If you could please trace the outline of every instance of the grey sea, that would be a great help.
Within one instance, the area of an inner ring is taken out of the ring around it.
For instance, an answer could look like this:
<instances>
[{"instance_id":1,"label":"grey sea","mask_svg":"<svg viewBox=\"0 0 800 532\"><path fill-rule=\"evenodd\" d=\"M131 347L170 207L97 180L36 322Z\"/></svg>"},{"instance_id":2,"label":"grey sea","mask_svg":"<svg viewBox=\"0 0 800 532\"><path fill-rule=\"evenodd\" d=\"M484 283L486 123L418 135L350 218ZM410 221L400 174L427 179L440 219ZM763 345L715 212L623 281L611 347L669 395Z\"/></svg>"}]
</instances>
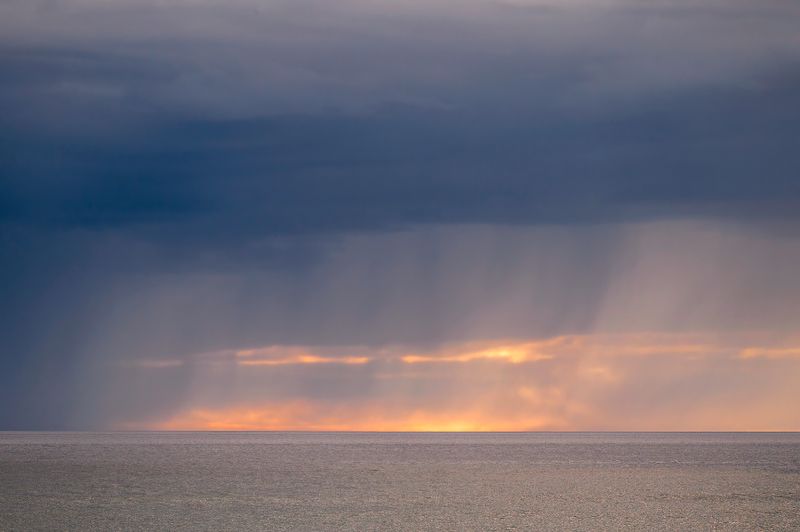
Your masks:
<instances>
[{"instance_id":1,"label":"grey sea","mask_svg":"<svg viewBox=\"0 0 800 532\"><path fill-rule=\"evenodd\" d=\"M800 530L800 434L796 433L456 433L14 433L0 433L0 529L5 530L454 530Z\"/></svg>"}]
</instances>

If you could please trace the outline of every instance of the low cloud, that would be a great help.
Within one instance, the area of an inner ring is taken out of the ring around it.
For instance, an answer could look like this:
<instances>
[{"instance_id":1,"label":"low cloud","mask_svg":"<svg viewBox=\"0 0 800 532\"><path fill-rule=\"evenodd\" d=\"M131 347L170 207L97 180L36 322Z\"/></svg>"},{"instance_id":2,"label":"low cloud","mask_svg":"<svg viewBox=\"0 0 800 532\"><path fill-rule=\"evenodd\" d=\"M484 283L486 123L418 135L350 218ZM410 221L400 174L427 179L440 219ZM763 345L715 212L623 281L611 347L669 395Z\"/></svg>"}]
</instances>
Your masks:
<instances>
[{"instance_id":1,"label":"low cloud","mask_svg":"<svg viewBox=\"0 0 800 532\"><path fill-rule=\"evenodd\" d=\"M800 374L800 367L795 360L787 365L782 359L800 352L798 344L759 348L743 347L764 336L756 333L727 335L722 342L718 335L705 333L677 334L632 333L628 334L564 336L546 339L452 344L425 353L398 346L372 348L372 357L332 357L312 354L329 352L331 348L319 347L271 346L260 351L281 357L280 353L304 352L295 358L276 358L243 367L240 360L230 362L240 386L249 381L267 386L276 379L293 378L298 385L280 395L251 393L238 397L235 391L220 405L204 397L203 389L217 387L213 382L220 369L197 377L200 383L181 409L170 416L148 422L129 420L118 423L116 427L179 430L311 430L398 431L655 430L793 430L800 427L800 418L792 407L800 397L793 383ZM326 376L314 368L328 364L371 364L371 372L359 372L360 390L351 396L316 399L297 393L301 382L318 382ZM298 373L270 373L289 363L304 369ZM767 357L767 364L752 366L754 356ZM349 348L361 352L371 352L369 347Z\"/></svg>"}]
</instances>

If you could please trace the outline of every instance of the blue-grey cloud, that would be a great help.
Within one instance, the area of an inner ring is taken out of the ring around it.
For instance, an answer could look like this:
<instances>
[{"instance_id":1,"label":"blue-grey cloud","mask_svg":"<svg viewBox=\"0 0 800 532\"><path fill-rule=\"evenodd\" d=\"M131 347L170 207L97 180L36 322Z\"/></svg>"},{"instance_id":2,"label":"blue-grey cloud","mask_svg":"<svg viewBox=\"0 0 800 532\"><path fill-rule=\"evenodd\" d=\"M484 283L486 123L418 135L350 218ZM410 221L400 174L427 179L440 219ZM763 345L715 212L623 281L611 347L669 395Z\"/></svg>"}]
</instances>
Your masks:
<instances>
[{"instance_id":1,"label":"blue-grey cloud","mask_svg":"<svg viewBox=\"0 0 800 532\"><path fill-rule=\"evenodd\" d=\"M279 3L236 2L224 8L208 2L169 3L8 3L2 59L4 220L96 225L186 222L180 231L251 232L265 234L382 228L422 222L560 222L694 214L796 213L798 159L796 155L798 71L793 5L777 2L758 9L742 4L666 2L647 9L633 3L539 3L511 5L477 2L417 9L345 3L337 8L309 4L308 12Z\"/></svg>"}]
</instances>

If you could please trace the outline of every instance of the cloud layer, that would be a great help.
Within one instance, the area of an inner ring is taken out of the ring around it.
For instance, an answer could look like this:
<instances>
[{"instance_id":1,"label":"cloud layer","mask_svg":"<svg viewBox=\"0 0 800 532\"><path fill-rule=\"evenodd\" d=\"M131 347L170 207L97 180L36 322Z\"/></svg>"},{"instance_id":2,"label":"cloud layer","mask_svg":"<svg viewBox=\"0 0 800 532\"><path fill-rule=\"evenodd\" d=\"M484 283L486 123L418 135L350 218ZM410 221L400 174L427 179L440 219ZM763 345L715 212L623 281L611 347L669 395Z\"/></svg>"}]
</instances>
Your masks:
<instances>
[{"instance_id":1,"label":"cloud layer","mask_svg":"<svg viewBox=\"0 0 800 532\"><path fill-rule=\"evenodd\" d=\"M292 2L5 2L1 9L0 46L4 173L1 215L8 222L146 231L147 238L171 238L170 244L214 253L225 242L231 246L274 235L388 228L417 223L567 223L691 215L795 219L798 195L796 141L798 118L797 7L791 2L707 2L464 2L452 3Z\"/></svg>"},{"instance_id":2,"label":"cloud layer","mask_svg":"<svg viewBox=\"0 0 800 532\"><path fill-rule=\"evenodd\" d=\"M800 374L800 337L788 347L752 345L764 336L695 334L631 334L564 336L534 341L500 341L445 345L427 354L403 346L316 348L302 348L302 352L320 352L296 357L297 347L273 346L260 350L262 364L249 364L252 354L205 358L206 367L198 370L196 386L177 413L147 421L126 421L117 427L180 430L331 430L452 431L611 430L797 430L800 419L794 406L800 398L795 384ZM287 379L299 381L356 380L360 384L347 395L312 396L301 385L276 391L273 382ZM220 364L233 374L238 385L224 397L208 397L209 390L219 389ZM326 365L344 365L333 372ZM349 369L354 363L366 367Z\"/></svg>"},{"instance_id":3,"label":"cloud layer","mask_svg":"<svg viewBox=\"0 0 800 532\"><path fill-rule=\"evenodd\" d=\"M0 405L0 428L96 428L131 423L143 426L237 423L281 426L598 427L695 427L796 427L796 420L780 409L783 378L796 372L798 234L800 102L800 9L793 1L475 0L448 2L133 0L10 0L0 3ZM626 334L632 345L615 344L609 372L629 376L612 387L581 396L580 361L594 360L594 339L579 352L540 352L537 343L563 337L598 338ZM671 336L698 333L708 340L698 373L683 373L683 359L662 356L661 348L681 352ZM427 376L390 390L375 376L392 368ZM646 356L627 358L640 334L669 335ZM459 399L451 405L432 395L418 405L410 399L429 382ZM683 397L698 400L698 417L682 421ZM749 371L758 391L734 393ZM631 403L641 404L640 416L624 417Z\"/></svg>"}]
</instances>

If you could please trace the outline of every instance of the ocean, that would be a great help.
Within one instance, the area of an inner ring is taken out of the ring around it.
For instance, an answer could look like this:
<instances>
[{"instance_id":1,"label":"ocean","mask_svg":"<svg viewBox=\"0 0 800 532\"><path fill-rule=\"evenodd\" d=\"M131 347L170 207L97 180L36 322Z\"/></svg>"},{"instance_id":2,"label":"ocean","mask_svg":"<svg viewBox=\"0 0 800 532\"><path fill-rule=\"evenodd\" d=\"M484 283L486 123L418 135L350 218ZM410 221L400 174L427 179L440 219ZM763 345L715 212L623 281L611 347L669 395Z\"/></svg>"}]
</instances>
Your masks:
<instances>
[{"instance_id":1,"label":"ocean","mask_svg":"<svg viewBox=\"0 0 800 532\"><path fill-rule=\"evenodd\" d=\"M800 433L190 433L0 433L0 530L605 530L800 530Z\"/></svg>"}]
</instances>

